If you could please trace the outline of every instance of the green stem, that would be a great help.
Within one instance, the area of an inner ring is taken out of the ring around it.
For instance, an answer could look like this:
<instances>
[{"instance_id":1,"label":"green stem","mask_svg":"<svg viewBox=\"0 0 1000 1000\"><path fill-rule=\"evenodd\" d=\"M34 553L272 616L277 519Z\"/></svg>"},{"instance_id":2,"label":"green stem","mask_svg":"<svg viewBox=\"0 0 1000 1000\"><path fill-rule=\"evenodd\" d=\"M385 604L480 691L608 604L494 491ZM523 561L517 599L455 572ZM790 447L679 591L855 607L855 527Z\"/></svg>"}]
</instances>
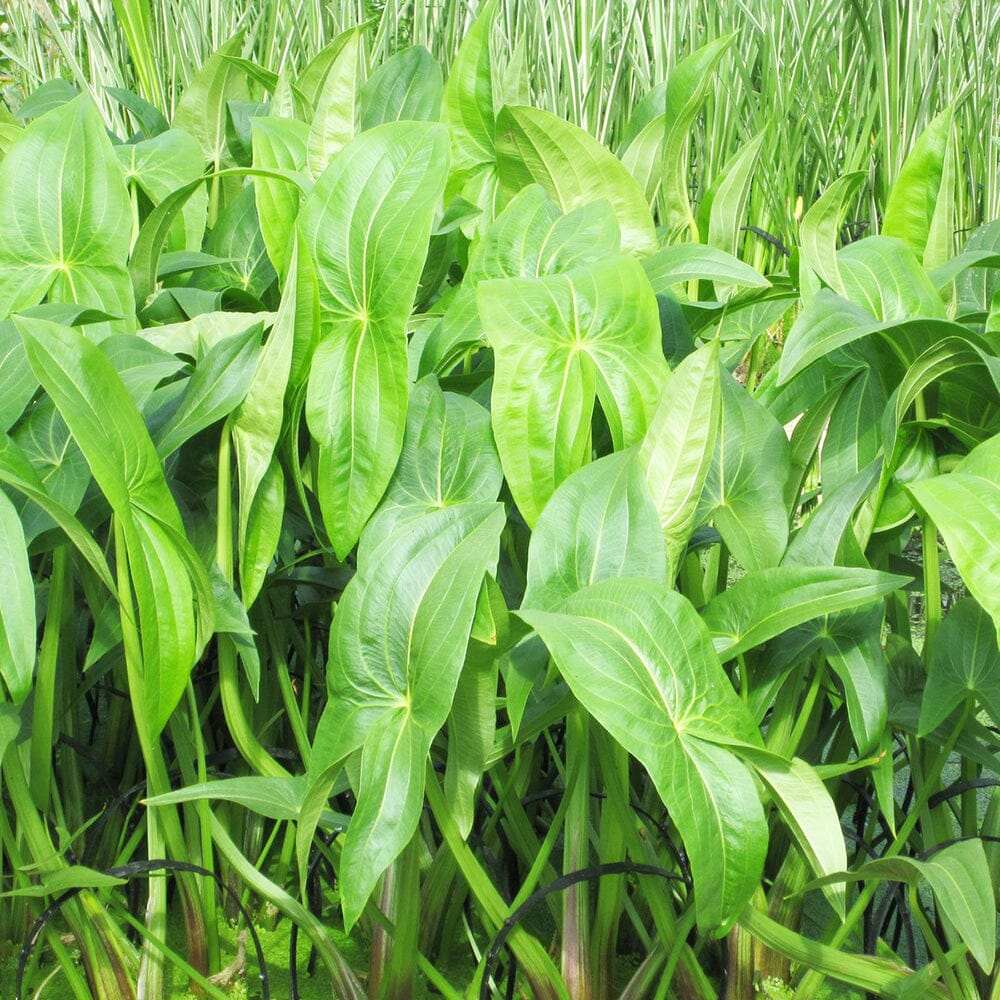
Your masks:
<instances>
[{"instance_id":1,"label":"green stem","mask_svg":"<svg viewBox=\"0 0 1000 1000\"><path fill-rule=\"evenodd\" d=\"M923 912L917 888L914 884L907 888L911 914L915 920L927 947L929 956L935 962L952 1000L963 1000L964 995L954 971L948 961L933 929Z\"/></svg>"},{"instance_id":2,"label":"green stem","mask_svg":"<svg viewBox=\"0 0 1000 1000\"><path fill-rule=\"evenodd\" d=\"M925 602L925 636L922 654L922 658L925 665L929 663L934 643L942 618L940 568L936 526L932 518L926 517L923 521L923 567Z\"/></svg>"},{"instance_id":3,"label":"green stem","mask_svg":"<svg viewBox=\"0 0 1000 1000\"><path fill-rule=\"evenodd\" d=\"M564 831L563 872L568 873L587 867L589 859L590 810L589 779L589 720L584 710L578 706L568 714L566 726L566 760L577 765L575 780L566 786L565 794L569 799ZM584 882L566 888L563 894L562 961L563 979L574 1000L590 1000L592 995L590 957L589 913L589 886Z\"/></svg>"}]
</instances>

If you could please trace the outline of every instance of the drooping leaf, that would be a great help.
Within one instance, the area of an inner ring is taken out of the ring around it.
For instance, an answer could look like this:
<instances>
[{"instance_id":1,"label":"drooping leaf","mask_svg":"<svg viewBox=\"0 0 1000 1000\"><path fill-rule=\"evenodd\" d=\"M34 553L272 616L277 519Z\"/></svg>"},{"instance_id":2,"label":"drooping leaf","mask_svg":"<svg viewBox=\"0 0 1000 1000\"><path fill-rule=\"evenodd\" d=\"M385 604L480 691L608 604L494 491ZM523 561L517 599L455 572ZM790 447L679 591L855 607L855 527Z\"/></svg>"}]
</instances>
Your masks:
<instances>
[{"instance_id":1,"label":"drooping leaf","mask_svg":"<svg viewBox=\"0 0 1000 1000\"><path fill-rule=\"evenodd\" d=\"M561 600L598 581L622 576L664 581L667 567L659 517L646 483L643 469L634 448L604 457L572 474L559 486L541 513L530 541L527 571L527 587L522 604L524 609L551 610Z\"/></svg>"},{"instance_id":2,"label":"drooping leaf","mask_svg":"<svg viewBox=\"0 0 1000 1000\"><path fill-rule=\"evenodd\" d=\"M620 161L588 133L548 112L526 107L504 107L497 118L497 153L501 185L508 199L530 183L540 183L565 212L601 198L606 199L613 207L621 229L622 251L640 254L656 250L657 244L651 213L642 192Z\"/></svg>"},{"instance_id":3,"label":"drooping leaf","mask_svg":"<svg viewBox=\"0 0 1000 1000\"><path fill-rule=\"evenodd\" d=\"M629 580L604 580L564 600L551 612L527 611L519 613L541 636L581 705L645 766L682 837L691 864L699 926L704 930L732 924L754 890L762 871L768 831L751 775L724 745L733 738L758 745L758 731L721 668L704 624L687 600L660 582Z\"/></svg>"},{"instance_id":4,"label":"drooping leaf","mask_svg":"<svg viewBox=\"0 0 1000 1000\"><path fill-rule=\"evenodd\" d=\"M346 556L388 484L402 444L407 402L407 362L405 330L423 263L421 251L429 237L433 213L442 194L447 157L447 134L441 125L396 121L361 134L335 158L300 211L300 225L304 243L315 263L319 285L321 339L313 358L305 412L311 433L320 445L318 492L326 526L339 558Z\"/></svg>"},{"instance_id":5,"label":"drooping leaf","mask_svg":"<svg viewBox=\"0 0 1000 1000\"><path fill-rule=\"evenodd\" d=\"M531 525L559 483L591 458L590 419L598 397L616 449L627 447L643 438L667 371L662 353L656 301L638 262L624 258L564 275L485 281L477 289L479 311L494 351L496 371L492 399L494 435L507 478L518 507Z\"/></svg>"}]
</instances>

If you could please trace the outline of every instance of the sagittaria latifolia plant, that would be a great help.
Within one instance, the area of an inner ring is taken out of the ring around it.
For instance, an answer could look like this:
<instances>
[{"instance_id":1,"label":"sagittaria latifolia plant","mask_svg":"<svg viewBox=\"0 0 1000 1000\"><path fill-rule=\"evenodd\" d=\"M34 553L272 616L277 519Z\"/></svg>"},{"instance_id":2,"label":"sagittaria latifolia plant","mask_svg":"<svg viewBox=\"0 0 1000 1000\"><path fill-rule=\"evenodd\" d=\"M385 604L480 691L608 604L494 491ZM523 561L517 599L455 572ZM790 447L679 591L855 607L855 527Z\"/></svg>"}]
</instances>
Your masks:
<instances>
[{"instance_id":1,"label":"sagittaria latifolia plant","mask_svg":"<svg viewBox=\"0 0 1000 1000\"><path fill-rule=\"evenodd\" d=\"M294 79L242 60L239 37L214 54L190 83L171 122L136 96L121 95L138 131L111 137L89 97L28 103L0 131L0 419L0 564L3 936L28 941L17 979L40 983L53 959L76 997L163 997L172 966L214 997L227 907L212 876L288 918L318 953L337 997L411 997L417 977L442 996L745 998L763 990L814 998L826 977L878 996L1000 997L994 966L1000 801L995 792L999 718L1000 356L996 302L1000 228L984 226L954 255L952 111L938 117L908 158L874 236L837 249L840 226L865 178L851 174L830 187L805 215L787 272L766 278L734 256L754 169L747 156L693 207L686 186L687 138L730 38L692 54L614 151L568 122L528 105L524 63L503 64L490 49L491 3L469 33L447 77L424 49L407 49L368 71L362 28L342 34ZM944 607L939 533L968 595ZM366 947L367 982L344 946L341 926ZM765 373L769 336L785 327L785 350ZM921 601L923 642L912 633L911 609Z\"/></svg>"}]
</instances>

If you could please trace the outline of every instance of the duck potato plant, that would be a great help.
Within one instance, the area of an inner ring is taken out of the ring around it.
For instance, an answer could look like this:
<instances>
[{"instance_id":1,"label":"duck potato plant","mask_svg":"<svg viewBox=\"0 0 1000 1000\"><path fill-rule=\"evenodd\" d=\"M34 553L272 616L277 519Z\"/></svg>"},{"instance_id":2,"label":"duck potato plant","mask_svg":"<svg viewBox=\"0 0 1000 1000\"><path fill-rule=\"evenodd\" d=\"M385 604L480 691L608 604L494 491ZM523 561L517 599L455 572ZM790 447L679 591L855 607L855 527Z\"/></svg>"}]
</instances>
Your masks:
<instances>
[{"instance_id":1,"label":"duck potato plant","mask_svg":"<svg viewBox=\"0 0 1000 1000\"><path fill-rule=\"evenodd\" d=\"M213 876L307 937L339 997L413 997L418 982L442 997L818 997L826 978L876 996L1000 997L994 966L1000 801L997 796L1000 359L996 317L1000 231L990 223L953 253L953 118L947 109L919 140L886 204L880 234L837 249L841 224L863 178L846 174L805 214L787 272L765 277L733 255L754 173L747 156L695 207L684 184L687 139L729 38L696 52L668 81L663 113L645 114L615 151L553 114L524 104L524 63L500 64L488 45L492 3L469 32L448 74L420 47L368 67L360 29L345 32L293 77L241 60L239 38L222 47L192 79L171 121L133 94L134 135L112 136L87 95L3 123L0 216L0 574L3 926L6 941L29 939L8 992L60 975L74 997L165 997L175 974L215 997L227 908ZM968 593L943 611L942 551ZM779 321L788 331L781 359L765 373L763 344ZM365 947L362 970L339 927ZM911 607L921 601L923 639L913 633Z\"/></svg>"}]
</instances>

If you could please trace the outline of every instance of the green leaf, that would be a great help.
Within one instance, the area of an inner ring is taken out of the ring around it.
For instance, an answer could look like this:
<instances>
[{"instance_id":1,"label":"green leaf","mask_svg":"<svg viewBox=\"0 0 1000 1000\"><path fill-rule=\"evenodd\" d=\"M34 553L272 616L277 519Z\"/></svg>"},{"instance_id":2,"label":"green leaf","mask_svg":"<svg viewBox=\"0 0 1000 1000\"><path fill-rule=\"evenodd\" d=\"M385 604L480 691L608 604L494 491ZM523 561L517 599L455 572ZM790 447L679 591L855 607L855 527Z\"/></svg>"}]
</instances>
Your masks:
<instances>
[{"instance_id":1,"label":"green leaf","mask_svg":"<svg viewBox=\"0 0 1000 1000\"><path fill-rule=\"evenodd\" d=\"M4 320L0 322L0 431L7 432L21 416L38 387L38 383L32 372L25 353L22 339L12 321Z\"/></svg>"},{"instance_id":2,"label":"green leaf","mask_svg":"<svg viewBox=\"0 0 1000 1000\"><path fill-rule=\"evenodd\" d=\"M31 690L35 661L36 638L35 594L22 527L16 510L4 491L0 490L0 593L4 594L0 606L0 673L10 699L17 705L23 704Z\"/></svg>"},{"instance_id":3,"label":"green leaf","mask_svg":"<svg viewBox=\"0 0 1000 1000\"><path fill-rule=\"evenodd\" d=\"M295 186L267 177L254 177L254 186L259 223L263 239L269 256L280 279L284 280L290 254L290 245L300 204L300 193ZM281 170L300 171L305 166L308 129L303 123L289 119L273 118L254 118L251 124L253 162L255 166Z\"/></svg>"},{"instance_id":4,"label":"green leaf","mask_svg":"<svg viewBox=\"0 0 1000 1000\"><path fill-rule=\"evenodd\" d=\"M415 385L411 394L402 449L397 467L384 498L363 532L359 558L372 546L380 543L402 525L432 511L471 501L495 501L499 492L503 476L490 428L490 414L472 399L452 393L443 393L433 377L426 377Z\"/></svg>"},{"instance_id":5,"label":"green leaf","mask_svg":"<svg viewBox=\"0 0 1000 1000\"><path fill-rule=\"evenodd\" d=\"M661 393L658 407L651 419L640 449L640 458L666 542L667 566L666 579L673 580L696 523L696 514L704 485L710 470L721 421L721 392L717 342L711 342L688 356L668 377Z\"/></svg>"},{"instance_id":6,"label":"green leaf","mask_svg":"<svg viewBox=\"0 0 1000 1000\"><path fill-rule=\"evenodd\" d=\"M262 323L256 323L250 328L217 342L197 365L177 408L169 422L160 429L156 439L158 453L165 458L201 430L228 415L243 401L255 372L261 351Z\"/></svg>"},{"instance_id":7,"label":"green leaf","mask_svg":"<svg viewBox=\"0 0 1000 1000\"><path fill-rule=\"evenodd\" d=\"M704 617L720 657L728 660L810 619L870 603L903 586L909 579L872 570L833 566L817 567L782 566L750 572L731 587L711 600L705 609Z\"/></svg>"},{"instance_id":8,"label":"green leaf","mask_svg":"<svg viewBox=\"0 0 1000 1000\"><path fill-rule=\"evenodd\" d=\"M255 640L255 634L249 622L246 608L228 580L217 566L213 566L210 575L214 604L215 632L221 635L227 635L236 650L244 670L251 693L255 701L259 700L260 671L260 659Z\"/></svg>"},{"instance_id":9,"label":"green leaf","mask_svg":"<svg viewBox=\"0 0 1000 1000\"><path fill-rule=\"evenodd\" d=\"M845 297L862 307L878 320L885 322L909 320L918 317L945 319L946 310L943 300L913 251L903 241L887 236L878 236L856 241L843 248L838 255Z\"/></svg>"},{"instance_id":10,"label":"green leaf","mask_svg":"<svg viewBox=\"0 0 1000 1000\"><path fill-rule=\"evenodd\" d=\"M783 498L786 481L790 472L790 447L783 428L764 406L755 399L727 372L721 379L722 416L717 449L702 492L699 514L702 519L711 518L736 559L747 569L754 570L777 565L785 551L788 535L788 515Z\"/></svg>"},{"instance_id":11,"label":"green leaf","mask_svg":"<svg viewBox=\"0 0 1000 1000\"><path fill-rule=\"evenodd\" d=\"M414 45L396 53L384 61L370 76L361 88L358 101L358 129L364 131L388 122L405 120L434 121L439 119L444 93L444 84L440 65L424 47Z\"/></svg>"},{"instance_id":12,"label":"green leaf","mask_svg":"<svg viewBox=\"0 0 1000 1000\"><path fill-rule=\"evenodd\" d=\"M24 897L43 898L49 896L58 896L75 889L87 889L96 890L126 884L126 879L95 870L82 865L73 865L42 875L41 880L37 885L32 885L0 893L0 898L13 897Z\"/></svg>"},{"instance_id":13,"label":"green leaf","mask_svg":"<svg viewBox=\"0 0 1000 1000\"><path fill-rule=\"evenodd\" d=\"M244 43L242 31L226 42L209 57L190 81L182 94L173 119L173 127L184 130L196 139L206 161L216 170L235 165L229 153L226 133L227 105L228 101L248 101L251 97L243 69L229 58L239 55Z\"/></svg>"},{"instance_id":14,"label":"green leaf","mask_svg":"<svg viewBox=\"0 0 1000 1000\"><path fill-rule=\"evenodd\" d=\"M497 154L501 184L508 199L530 183L540 183L565 212L604 197L612 205L621 229L621 250L638 254L650 253L658 247L651 214L642 192L618 159L588 133L548 112L526 107L504 107L497 118Z\"/></svg>"},{"instance_id":15,"label":"green leaf","mask_svg":"<svg viewBox=\"0 0 1000 1000\"><path fill-rule=\"evenodd\" d=\"M745 144L723 167L722 171L707 192L699 209L698 226L709 246L715 247L735 256L744 238L741 228L747 222L747 207L754 170L759 162L761 149L768 135L767 130L763 130Z\"/></svg>"},{"instance_id":16,"label":"green leaf","mask_svg":"<svg viewBox=\"0 0 1000 1000\"><path fill-rule=\"evenodd\" d=\"M668 369L662 355L656 301L639 264L626 257L565 275L484 281L477 289L479 311L494 352L496 370L492 398L493 429L503 466L516 503L531 526L560 482L591 459L590 421L597 396L617 451L638 442L644 434Z\"/></svg>"},{"instance_id":17,"label":"green leaf","mask_svg":"<svg viewBox=\"0 0 1000 1000\"><path fill-rule=\"evenodd\" d=\"M202 177L204 172L204 157L198 144L192 136L178 129L171 129L143 142L116 146L115 152L124 171L126 183L142 190L153 206L157 205L177 189ZM207 220L207 192L199 188L186 202L174 226L167 245L173 249L200 250Z\"/></svg>"},{"instance_id":18,"label":"green leaf","mask_svg":"<svg viewBox=\"0 0 1000 1000\"><path fill-rule=\"evenodd\" d=\"M954 165L949 163L954 109L950 107L935 117L919 137L907 156L889 193L881 229L883 235L901 238L928 269L940 266L953 256L953 221L949 212L939 213L939 202L950 209L954 209L952 191ZM939 231L943 225L947 230L946 236Z\"/></svg>"},{"instance_id":19,"label":"green leaf","mask_svg":"<svg viewBox=\"0 0 1000 1000\"><path fill-rule=\"evenodd\" d=\"M338 558L345 558L386 488L402 446L407 402L406 326L419 280L434 211L442 194L447 158L447 134L441 125L397 121L361 134L340 152L300 209L301 235L317 267L322 338L313 358L306 403L308 427L320 445L318 491L326 526Z\"/></svg>"},{"instance_id":20,"label":"green leaf","mask_svg":"<svg viewBox=\"0 0 1000 1000\"><path fill-rule=\"evenodd\" d=\"M133 328L135 308L126 266L129 249L130 206L122 174L99 113L88 97L81 96L34 121L0 164L0 189L8 193L0 201L0 318L47 298L52 302L73 302L124 317L116 326L120 332ZM99 329L91 333L99 340Z\"/></svg>"},{"instance_id":21,"label":"green leaf","mask_svg":"<svg viewBox=\"0 0 1000 1000\"><path fill-rule=\"evenodd\" d=\"M751 267L724 250L700 244L684 243L666 246L643 260L643 266L654 290L659 293L669 291L672 286L700 279L733 285L756 287L768 287L771 283Z\"/></svg>"},{"instance_id":22,"label":"green leaf","mask_svg":"<svg viewBox=\"0 0 1000 1000\"><path fill-rule=\"evenodd\" d=\"M807 280L806 275L812 273L834 292L841 296L846 294L840 274L837 253L837 243L844 214L856 197L866 179L866 174L860 170L837 178L803 216L800 226L800 265L803 300L808 307L819 288Z\"/></svg>"},{"instance_id":23,"label":"green leaf","mask_svg":"<svg viewBox=\"0 0 1000 1000\"><path fill-rule=\"evenodd\" d=\"M518 614L540 634L577 699L608 732L644 765L681 835L691 864L699 926L703 930L729 927L748 902L761 877L767 841L766 821L749 771L724 745L733 738L755 744L760 743L756 727L723 671L706 628L690 603L662 583L626 579L602 581L564 600L553 612L525 611Z\"/></svg>"},{"instance_id":24,"label":"green leaf","mask_svg":"<svg viewBox=\"0 0 1000 1000\"><path fill-rule=\"evenodd\" d=\"M309 174L315 179L321 175L332 159L355 135L355 109L362 58L362 34L365 26L359 26L340 35L335 43L338 47L335 57L331 61L321 88L316 95L307 143L306 163Z\"/></svg>"},{"instance_id":25,"label":"green leaf","mask_svg":"<svg viewBox=\"0 0 1000 1000\"><path fill-rule=\"evenodd\" d=\"M364 744L358 789L358 807L346 836L345 857L355 859L343 869L341 888L346 926L353 926L383 870L408 842L416 827L422 799L425 763L431 740L448 717L464 659L482 578L496 563L500 533L505 520L502 506L494 503L465 503L435 511L409 524L374 548L346 589L338 605L330 638L329 702L316 735L310 768L317 775Z\"/></svg>"},{"instance_id":26,"label":"green leaf","mask_svg":"<svg viewBox=\"0 0 1000 1000\"><path fill-rule=\"evenodd\" d=\"M951 844L937 851L927 860L904 857L883 858L868 862L854 871L838 873L810 883L807 888L834 881L850 881L893 880L914 886L925 879L933 892L941 913L953 925L961 940L984 971L990 973L996 958L996 915L992 881L982 841L977 838Z\"/></svg>"},{"instance_id":27,"label":"green leaf","mask_svg":"<svg viewBox=\"0 0 1000 1000\"><path fill-rule=\"evenodd\" d=\"M659 517L646 484L643 468L634 449L604 457L574 473L558 487L539 518L529 544L527 587L521 607L546 611L552 609L559 601L600 580L625 576L663 581L666 577L666 560Z\"/></svg>"},{"instance_id":28,"label":"green leaf","mask_svg":"<svg viewBox=\"0 0 1000 1000\"><path fill-rule=\"evenodd\" d=\"M205 243L204 249L227 262L210 269L202 269L190 280L190 284L201 288L225 290L230 288L248 293L258 300L262 299L275 280L276 273L268 257L258 221L253 187L242 188L227 201Z\"/></svg>"}]
</instances>

